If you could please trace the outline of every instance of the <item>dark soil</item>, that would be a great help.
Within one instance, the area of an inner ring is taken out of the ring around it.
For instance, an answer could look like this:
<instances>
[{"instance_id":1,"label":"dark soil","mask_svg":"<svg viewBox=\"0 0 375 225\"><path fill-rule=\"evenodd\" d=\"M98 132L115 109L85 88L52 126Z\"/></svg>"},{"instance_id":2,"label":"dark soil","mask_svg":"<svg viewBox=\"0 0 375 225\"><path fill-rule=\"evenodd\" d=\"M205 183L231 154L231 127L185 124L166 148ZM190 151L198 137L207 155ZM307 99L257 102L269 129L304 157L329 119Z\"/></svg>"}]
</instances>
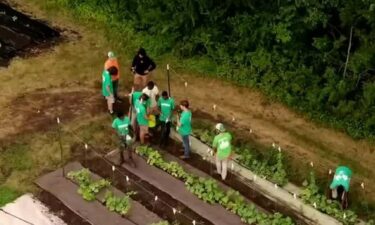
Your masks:
<instances>
[{"instance_id":1,"label":"dark soil","mask_svg":"<svg viewBox=\"0 0 375 225\"><path fill-rule=\"evenodd\" d=\"M166 193L156 188L128 171L124 168L118 168L113 174L111 164L106 160L100 157L91 157L88 159L83 161L83 165L102 177L112 180L115 187L125 192L131 191L135 191L138 193L133 198L133 200L138 201L148 209L156 214L160 217L171 222L177 221L181 224L191 225L192 219L196 220L197 224L202 224L209 225L211 223L195 213L184 205L183 203L177 201ZM154 196L156 195L163 201L154 202ZM171 206L181 212L174 215ZM126 176L130 177L130 182L126 182ZM167 203L169 206L165 205L163 202ZM137 183L136 185L133 181Z\"/></svg>"},{"instance_id":2,"label":"dark soil","mask_svg":"<svg viewBox=\"0 0 375 225\"><path fill-rule=\"evenodd\" d=\"M59 217L66 223L70 225L91 225L82 218L76 214L63 204L61 201L51 194L45 191L42 191L42 192L38 194L37 198L42 202L49 207L49 209Z\"/></svg>"},{"instance_id":3,"label":"dark soil","mask_svg":"<svg viewBox=\"0 0 375 225\"><path fill-rule=\"evenodd\" d=\"M13 9L4 3L0 2L0 66L7 66L10 59L17 55L24 55L27 53L36 53L36 47L41 48L45 48L56 42L60 35L58 31L49 27L42 22L33 19L28 16Z\"/></svg>"}]
</instances>

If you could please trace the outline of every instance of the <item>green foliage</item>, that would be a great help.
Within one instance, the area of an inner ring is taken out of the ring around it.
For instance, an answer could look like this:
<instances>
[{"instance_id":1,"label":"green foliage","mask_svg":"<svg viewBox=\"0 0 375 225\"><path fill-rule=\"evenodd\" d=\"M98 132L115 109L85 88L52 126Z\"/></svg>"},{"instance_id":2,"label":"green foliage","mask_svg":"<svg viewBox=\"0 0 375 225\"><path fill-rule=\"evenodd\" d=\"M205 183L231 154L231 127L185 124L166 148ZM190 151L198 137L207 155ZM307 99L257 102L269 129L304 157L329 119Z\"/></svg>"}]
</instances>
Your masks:
<instances>
[{"instance_id":1,"label":"green foliage","mask_svg":"<svg viewBox=\"0 0 375 225\"><path fill-rule=\"evenodd\" d=\"M130 196L134 195L137 193L135 192L128 192L122 197L117 197L111 192L107 192L103 201L108 209L112 212L114 212L118 213L123 216L127 214L128 214L129 211L131 207L131 200Z\"/></svg>"},{"instance_id":2,"label":"green foliage","mask_svg":"<svg viewBox=\"0 0 375 225\"><path fill-rule=\"evenodd\" d=\"M305 202L312 205L315 205L318 210L331 216L337 219L346 225L352 225L357 224L357 215L353 211L349 210L342 210L338 202L328 199L324 195L320 194L318 185L317 186L314 172L310 172L310 176L305 188L302 192L300 198Z\"/></svg>"},{"instance_id":3,"label":"green foliage","mask_svg":"<svg viewBox=\"0 0 375 225\"><path fill-rule=\"evenodd\" d=\"M90 174L91 174L89 170L87 169L82 169L78 171L72 171L67 174L68 178L78 183L79 187L78 192L83 198L84 199L88 201L92 201L96 199L96 195L104 188L110 186L110 182L108 180L102 179L101 179L97 181L92 181Z\"/></svg>"},{"instance_id":4,"label":"green foliage","mask_svg":"<svg viewBox=\"0 0 375 225\"><path fill-rule=\"evenodd\" d=\"M215 180L200 177L191 174L187 174L182 167L178 166L175 162L166 162L157 151L149 147L141 146L136 149L136 152L147 159L147 163L151 165L151 164L184 181L186 188L199 198L208 203L213 204L217 203L239 216L243 222L250 224L258 224L267 225L271 224L276 225L290 225L295 223L289 218L285 217L278 213L268 215L264 213L259 212L253 204L248 204L239 193L232 190L225 192L221 189ZM176 169L171 169L172 167Z\"/></svg>"},{"instance_id":5,"label":"green foliage","mask_svg":"<svg viewBox=\"0 0 375 225\"><path fill-rule=\"evenodd\" d=\"M20 197L20 193L17 193L19 192L15 190L3 185L0 185L0 207L1 207L8 203L14 201L19 195Z\"/></svg>"}]
</instances>

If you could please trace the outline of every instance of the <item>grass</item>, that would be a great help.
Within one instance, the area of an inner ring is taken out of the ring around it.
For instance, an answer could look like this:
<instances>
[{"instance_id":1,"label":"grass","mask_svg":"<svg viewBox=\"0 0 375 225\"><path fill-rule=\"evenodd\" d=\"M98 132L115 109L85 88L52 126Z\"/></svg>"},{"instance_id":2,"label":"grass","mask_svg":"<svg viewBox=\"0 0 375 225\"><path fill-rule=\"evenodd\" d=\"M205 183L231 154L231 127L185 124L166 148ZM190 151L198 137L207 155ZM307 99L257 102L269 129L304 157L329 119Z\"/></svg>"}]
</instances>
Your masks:
<instances>
[{"instance_id":1,"label":"grass","mask_svg":"<svg viewBox=\"0 0 375 225\"><path fill-rule=\"evenodd\" d=\"M0 207L1 207L8 203L14 201L18 196L19 198L20 193L13 189L6 186L1 185L0 188Z\"/></svg>"}]
</instances>

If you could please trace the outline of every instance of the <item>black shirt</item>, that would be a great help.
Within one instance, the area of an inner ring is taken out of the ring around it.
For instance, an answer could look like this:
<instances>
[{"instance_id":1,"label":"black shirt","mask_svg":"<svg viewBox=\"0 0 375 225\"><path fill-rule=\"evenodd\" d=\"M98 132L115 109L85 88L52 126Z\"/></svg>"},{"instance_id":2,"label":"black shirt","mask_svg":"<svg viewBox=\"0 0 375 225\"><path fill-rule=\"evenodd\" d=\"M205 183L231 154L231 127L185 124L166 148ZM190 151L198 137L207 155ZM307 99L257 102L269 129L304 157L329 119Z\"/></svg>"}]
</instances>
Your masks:
<instances>
[{"instance_id":1,"label":"black shirt","mask_svg":"<svg viewBox=\"0 0 375 225\"><path fill-rule=\"evenodd\" d=\"M133 58L132 66L137 74L142 75L146 75L145 71L148 70L149 72L155 69L156 68L156 64L154 63L152 59L151 59L147 56L143 56L143 58L141 58L137 55Z\"/></svg>"}]
</instances>

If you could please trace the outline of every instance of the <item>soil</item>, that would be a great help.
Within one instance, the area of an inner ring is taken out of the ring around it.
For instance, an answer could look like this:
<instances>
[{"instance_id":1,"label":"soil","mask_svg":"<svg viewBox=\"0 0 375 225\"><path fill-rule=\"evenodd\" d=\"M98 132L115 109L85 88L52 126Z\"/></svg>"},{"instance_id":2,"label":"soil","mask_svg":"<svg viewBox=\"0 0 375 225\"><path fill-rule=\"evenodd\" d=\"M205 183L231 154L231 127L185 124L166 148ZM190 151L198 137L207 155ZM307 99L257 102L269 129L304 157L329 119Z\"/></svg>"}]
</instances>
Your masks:
<instances>
[{"instance_id":1,"label":"soil","mask_svg":"<svg viewBox=\"0 0 375 225\"><path fill-rule=\"evenodd\" d=\"M177 221L181 224L191 225L192 219L196 220L198 224L212 224L198 215L188 208L182 203L177 201L164 192L143 181L142 178L136 176L123 168L118 168L113 174L112 169L112 165L104 159L100 157L90 157L82 163L83 165L102 177L112 180L112 184L117 188L125 192L132 191L136 191L138 195L132 196L133 200L138 201L149 210L153 212L162 218L171 222ZM155 204L154 198L155 194L160 199L170 205L167 206L159 201ZM126 180L126 176L137 182L137 185L132 182L128 183ZM181 212L174 215L172 210L169 206L171 206ZM189 218L182 216L186 214Z\"/></svg>"},{"instance_id":2,"label":"soil","mask_svg":"<svg viewBox=\"0 0 375 225\"><path fill-rule=\"evenodd\" d=\"M45 48L52 45L57 40L60 35L58 31L49 27L42 22L33 19L28 16L13 9L4 3L0 2L0 62L0 66L6 66L11 58L19 54L25 55L26 52L33 53L35 54L37 47Z\"/></svg>"},{"instance_id":3,"label":"soil","mask_svg":"<svg viewBox=\"0 0 375 225\"><path fill-rule=\"evenodd\" d=\"M58 199L51 194L45 191L41 191L37 196L38 199L42 202L49 207L49 209L53 212L65 222L70 225L91 225L82 218L76 214L67 207Z\"/></svg>"}]
</instances>

